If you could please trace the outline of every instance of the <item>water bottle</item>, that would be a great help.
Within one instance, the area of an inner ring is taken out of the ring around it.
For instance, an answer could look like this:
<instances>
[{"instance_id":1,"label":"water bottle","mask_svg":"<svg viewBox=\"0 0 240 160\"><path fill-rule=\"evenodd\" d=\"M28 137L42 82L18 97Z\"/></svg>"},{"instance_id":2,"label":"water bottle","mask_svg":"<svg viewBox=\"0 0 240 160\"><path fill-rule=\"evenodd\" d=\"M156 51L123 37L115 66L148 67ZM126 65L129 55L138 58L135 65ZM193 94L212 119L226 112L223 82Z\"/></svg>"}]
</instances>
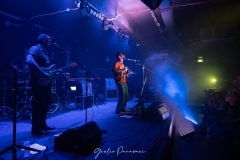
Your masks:
<instances>
[{"instance_id":1,"label":"water bottle","mask_svg":"<svg viewBox=\"0 0 240 160\"><path fill-rule=\"evenodd\" d=\"M50 135L48 139L48 143L47 148L48 146L48 152L50 153L54 152L54 136Z\"/></svg>"},{"instance_id":2,"label":"water bottle","mask_svg":"<svg viewBox=\"0 0 240 160\"><path fill-rule=\"evenodd\" d=\"M30 140L26 138L23 144L23 146L28 147L29 149L30 145ZM24 157L29 157L30 155L30 150L25 150Z\"/></svg>"}]
</instances>

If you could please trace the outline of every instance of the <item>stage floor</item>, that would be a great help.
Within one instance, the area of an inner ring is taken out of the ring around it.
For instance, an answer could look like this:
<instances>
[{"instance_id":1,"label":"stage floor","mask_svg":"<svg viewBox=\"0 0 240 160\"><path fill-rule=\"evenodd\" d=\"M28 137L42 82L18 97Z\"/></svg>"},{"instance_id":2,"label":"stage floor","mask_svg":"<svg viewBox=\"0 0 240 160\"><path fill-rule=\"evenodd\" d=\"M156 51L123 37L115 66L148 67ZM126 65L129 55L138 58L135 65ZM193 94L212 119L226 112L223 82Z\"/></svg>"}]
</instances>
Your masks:
<instances>
[{"instance_id":1,"label":"stage floor","mask_svg":"<svg viewBox=\"0 0 240 160\"><path fill-rule=\"evenodd\" d=\"M17 130L16 143L22 145L25 139L28 138L32 144L36 143L43 146L47 146L49 136L58 134L70 129L77 127L84 126L89 122L94 121L102 132L102 136L101 145L93 150L93 152L87 155L82 155L74 154L69 152L57 151L53 153L49 153L44 150L39 154L31 154L28 159L57 159L61 160L78 159L92 160L95 159L157 159L155 160L164 159L163 155L167 153L171 153L167 147L169 147L166 143L169 139L168 135L171 118L164 121L158 121L146 120L143 116L139 115L131 117L120 117L114 113L117 101L109 101L105 104L99 105L95 105L87 110L74 110L56 111L55 113L49 114L47 121L50 126L55 126L56 130L50 131L50 134L42 136L35 136L31 135L31 120L23 120L19 119L17 122ZM188 160L195 159L220 159L228 159L228 156L226 152L219 142L206 143L205 137L201 137L193 142L187 142L176 136L174 139L174 145L172 148L172 155L168 156L174 159L181 159ZM0 151L4 150L7 147L12 145L13 136L13 124L10 118L9 119L1 117L0 126ZM0 159L12 159L12 150L9 151L1 155ZM138 103L133 101L129 101L127 108L132 108ZM18 159L22 155L24 151L20 149L17 149L17 155ZM22 157L19 159L25 159L27 158ZM150 104L146 104L144 106L146 107Z\"/></svg>"}]
</instances>

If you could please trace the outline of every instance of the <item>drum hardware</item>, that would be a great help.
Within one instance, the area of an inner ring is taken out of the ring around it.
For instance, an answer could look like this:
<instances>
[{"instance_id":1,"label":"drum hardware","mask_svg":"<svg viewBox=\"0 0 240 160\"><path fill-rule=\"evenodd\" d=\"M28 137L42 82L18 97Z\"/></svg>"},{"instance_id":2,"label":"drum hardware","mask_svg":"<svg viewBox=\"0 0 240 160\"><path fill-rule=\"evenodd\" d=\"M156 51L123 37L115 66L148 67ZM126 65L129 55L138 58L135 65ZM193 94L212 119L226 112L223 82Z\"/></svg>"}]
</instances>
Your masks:
<instances>
[{"instance_id":1,"label":"drum hardware","mask_svg":"<svg viewBox=\"0 0 240 160\"><path fill-rule=\"evenodd\" d=\"M55 91L57 90L52 88L51 93L51 104L50 104L48 109L48 113L54 113L59 107L59 97L56 93ZM30 101L30 105L29 105L32 109L31 105L32 106L34 99L33 95L32 97L31 95Z\"/></svg>"},{"instance_id":2,"label":"drum hardware","mask_svg":"<svg viewBox=\"0 0 240 160\"><path fill-rule=\"evenodd\" d=\"M14 82L13 105L13 117L12 115L13 129L12 127L13 133L12 144L0 152L0 156L5 153L9 151L10 150L12 150L12 159L17 159L17 148L20 149L24 149L30 151L34 151L40 153L41 151L34 148L31 148L26 146L22 146L16 143L17 135L16 137L17 125L17 112L16 114L17 106L17 88L17 74L19 69L18 69L17 65L13 64L20 56L19 57L13 60L12 62L8 63L8 67L12 69L14 69Z\"/></svg>"},{"instance_id":3,"label":"drum hardware","mask_svg":"<svg viewBox=\"0 0 240 160\"><path fill-rule=\"evenodd\" d=\"M4 89L3 98L2 96L3 100L3 105L0 109L0 113L1 112L4 114L2 115L7 115L8 112L13 111L10 107L6 106L6 87L7 89L6 85L6 81L5 79L3 85L4 83L3 91Z\"/></svg>"},{"instance_id":4,"label":"drum hardware","mask_svg":"<svg viewBox=\"0 0 240 160\"><path fill-rule=\"evenodd\" d=\"M51 104L50 104L48 109L48 113L53 113L58 109L59 105L59 98L56 92L56 81L54 81L53 83L52 81L51 96Z\"/></svg>"},{"instance_id":5,"label":"drum hardware","mask_svg":"<svg viewBox=\"0 0 240 160\"><path fill-rule=\"evenodd\" d=\"M26 104L18 111L16 116L19 118L22 118L18 116L23 112L25 113L30 112L32 107L31 107L30 103L30 99L28 97L28 90L29 90L32 88L28 86L28 83L25 83L25 86L23 87L25 92L24 91L25 95L25 100L21 99L21 102L18 101L18 103L21 103L22 102Z\"/></svg>"},{"instance_id":6,"label":"drum hardware","mask_svg":"<svg viewBox=\"0 0 240 160\"><path fill-rule=\"evenodd\" d=\"M53 113L58 109L59 105L59 98L57 94L55 94L57 93L52 91L51 96L51 103L48 110L48 113Z\"/></svg>"}]
</instances>

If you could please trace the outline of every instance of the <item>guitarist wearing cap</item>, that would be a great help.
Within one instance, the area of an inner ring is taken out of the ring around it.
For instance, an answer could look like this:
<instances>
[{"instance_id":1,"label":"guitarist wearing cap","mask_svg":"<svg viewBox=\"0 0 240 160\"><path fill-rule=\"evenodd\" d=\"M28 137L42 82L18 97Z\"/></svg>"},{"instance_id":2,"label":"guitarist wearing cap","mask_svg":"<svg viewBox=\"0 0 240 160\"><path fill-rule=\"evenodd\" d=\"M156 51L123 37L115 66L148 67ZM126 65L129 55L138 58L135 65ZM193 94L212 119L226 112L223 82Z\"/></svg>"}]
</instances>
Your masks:
<instances>
[{"instance_id":1,"label":"guitarist wearing cap","mask_svg":"<svg viewBox=\"0 0 240 160\"><path fill-rule=\"evenodd\" d=\"M62 71L61 69L55 70L55 64L53 64L48 55L47 49L51 46L51 39L54 37L51 37L45 34L40 34L38 38L37 37L38 43L38 44L31 47L27 53L26 58L26 62L29 66L31 71L30 72L30 84L32 87L32 92L34 100L33 102L32 111L32 128L31 133L34 135L43 135L48 134L48 130L52 130L56 128L54 127L48 126L46 122L48 108L51 102L51 82L55 80L57 75L53 75ZM66 68L67 67L63 67L62 69Z\"/></svg>"},{"instance_id":2,"label":"guitarist wearing cap","mask_svg":"<svg viewBox=\"0 0 240 160\"><path fill-rule=\"evenodd\" d=\"M130 71L131 72L124 64L123 62L125 58L125 55L122 53L120 52L116 54L116 57L118 61L116 62L115 63L112 69L112 72L114 72L114 78L118 91L119 98L118 101L117 106L115 112L117 114L121 115L125 115L125 109L127 104L128 98L128 92L127 79L127 75Z\"/></svg>"},{"instance_id":3,"label":"guitarist wearing cap","mask_svg":"<svg viewBox=\"0 0 240 160\"><path fill-rule=\"evenodd\" d=\"M55 127L51 127L46 124L46 117L49 104L50 106L51 96L51 83L47 84L49 85L43 86L39 85L38 81L35 75L35 74L39 74L43 77L47 79L49 78L49 75L40 68L43 67L48 67L51 65L51 61L48 55L47 49L51 46L51 39L53 38L45 34L41 34L38 38L38 44L34 46L31 47L27 53L26 58L26 62L29 66L31 71L30 72L30 84L32 87L32 91L34 99L33 105L32 108L32 128L31 133L34 135L41 135L48 134L47 130L51 130L55 129Z\"/></svg>"}]
</instances>

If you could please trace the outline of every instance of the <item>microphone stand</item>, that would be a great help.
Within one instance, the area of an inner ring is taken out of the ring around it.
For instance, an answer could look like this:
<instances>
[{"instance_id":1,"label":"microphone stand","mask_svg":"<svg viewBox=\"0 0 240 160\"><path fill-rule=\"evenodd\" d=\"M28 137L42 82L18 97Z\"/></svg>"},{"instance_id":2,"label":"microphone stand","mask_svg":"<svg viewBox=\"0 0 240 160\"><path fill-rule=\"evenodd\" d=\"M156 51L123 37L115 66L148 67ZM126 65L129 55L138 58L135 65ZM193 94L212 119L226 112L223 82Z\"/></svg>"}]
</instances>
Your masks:
<instances>
[{"instance_id":1,"label":"microphone stand","mask_svg":"<svg viewBox=\"0 0 240 160\"><path fill-rule=\"evenodd\" d=\"M90 76L94 78L94 80L99 81L95 76L90 73L87 69L74 58L67 52L62 48L60 48L56 43L52 44L57 47L60 51L68 56L72 59L72 61L76 62L80 67L86 71L86 87L85 85L86 89L86 94L85 109L85 123L87 123L87 116L88 100L88 83L90 79L89 76L92 75Z\"/></svg>"},{"instance_id":2,"label":"microphone stand","mask_svg":"<svg viewBox=\"0 0 240 160\"><path fill-rule=\"evenodd\" d=\"M136 65L140 65L142 68L142 89L144 87L145 83L145 69L150 72L154 74L154 72L148 68L144 67L146 66L142 64L140 60L134 60L134 63L136 63ZM142 99L144 102L143 98ZM142 97L144 97L143 95Z\"/></svg>"},{"instance_id":3,"label":"microphone stand","mask_svg":"<svg viewBox=\"0 0 240 160\"><path fill-rule=\"evenodd\" d=\"M16 65L13 65L12 62L8 64L8 67L14 69L14 97L13 114L13 141L12 145L8 147L2 151L0 152L0 156L1 155L10 150L13 150L12 155L12 160L17 160L17 156L16 149L19 148L27 150L34 151L40 153L41 151L42 150L33 149L35 148L30 148L25 146L17 145L16 142L16 129L17 117L16 113L17 115L16 109L17 111L17 101L16 103L17 97L16 99L17 95L17 74L19 70Z\"/></svg>"}]
</instances>

